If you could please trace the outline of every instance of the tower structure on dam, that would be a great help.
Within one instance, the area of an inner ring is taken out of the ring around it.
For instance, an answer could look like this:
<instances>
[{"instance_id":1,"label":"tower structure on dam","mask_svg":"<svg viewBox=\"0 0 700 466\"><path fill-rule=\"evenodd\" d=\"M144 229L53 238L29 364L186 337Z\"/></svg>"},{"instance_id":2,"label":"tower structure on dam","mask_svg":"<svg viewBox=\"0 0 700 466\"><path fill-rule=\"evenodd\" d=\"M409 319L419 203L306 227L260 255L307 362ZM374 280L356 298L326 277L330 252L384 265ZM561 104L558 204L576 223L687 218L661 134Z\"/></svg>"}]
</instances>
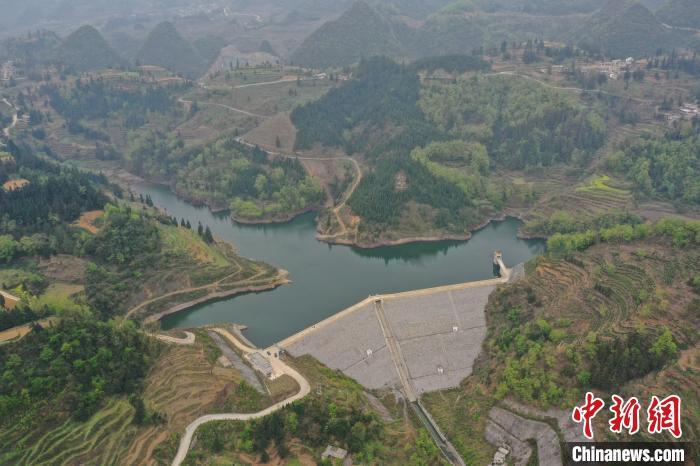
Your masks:
<instances>
[{"instance_id":1,"label":"tower structure on dam","mask_svg":"<svg viewBox=\"0 0 700 466\"><path fill-rule=\"evenodd\" d=\"M494 275L498 276L502 276L503 271L501 267L503 263L503 256L502 251L498 250L497 249L494 253L493 260L493 271Z\"/></svg>"}]
</instances>

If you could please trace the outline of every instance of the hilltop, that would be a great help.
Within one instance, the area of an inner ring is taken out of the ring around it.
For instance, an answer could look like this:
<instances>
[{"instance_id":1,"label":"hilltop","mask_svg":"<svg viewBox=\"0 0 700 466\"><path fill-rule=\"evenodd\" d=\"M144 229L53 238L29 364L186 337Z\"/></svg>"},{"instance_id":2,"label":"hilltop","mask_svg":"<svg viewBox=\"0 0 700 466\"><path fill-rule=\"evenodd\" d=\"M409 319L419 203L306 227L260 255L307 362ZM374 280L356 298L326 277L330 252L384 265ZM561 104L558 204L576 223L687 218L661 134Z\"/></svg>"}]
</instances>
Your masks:
<instances>
[{"instance_id":1,"label":"hilltop","mask_svg":"<svg viewBox=\"0 0 700 466\"><path fill-rule=\"evenodd\" d=\"M319 67L340 66L358 62L361 58L378 55L399 56L402 51L398 40L393 32L392 25L364 1L360 1L353 4L351 8L336 20L326 23L308 37L289 59L294 62L302 65Z\"/></svg>"},{"instance_id":2,"label":"hilltop","mask_svg":"<svg viewBox=\"0 0 700 466\"><path fill-rule=\"evenodd\" d=\"M138 54L137 60L140 64L161 66L189 77L196 77L206 70L206 61L188 41L182 37L173 24L169 22L162 22L152 30Z\"/></svg>"},{"instance_id":3,"label":"hilltop","mask_svg":"<svg viewBox=\"0 0 700 466\"><path fill-rule=\"evenodd\" d=\"M700 28L700 2L693 0L668 0L656 13L657 18L662 22L669 25L679 27Z\"/></svg>"},{"instance_id":4,"label":"hilltop","mask_svg":"<svg viewBox=\"0 0 700 466\"><path fill-rule=\"evenodd\" d=\"M582 13L589 13L601 7L605 0L459 0L446 7L444 12L455 12L459 11L468 12L480 11L488 13L508 11L542 15L560 15Z\"/></svg>"},{"instance_id":5,"label":"hilltop","mask_svg":"<svg viewBox=\"0 0 700 466\"><path fill-rule=\"evenodd\" d=\"M98 31L92 26L86 25L81 27L70 35L57 46L54 57L54 61L73 67L78 71L85 71L102 69L106 68L124 66L127 62L114 51Z\"/></svg>"},{"instance_id":6,"label":"hilltop","mask_svg":"<svg viewBox=\"0 0 700 466\"><path fill-rule=\"evenodd\" d=\"M635 0L611 0L589 18L574 34L575 41L587 48L601 51L613 56L633 55L638 56L652 53L661 47L673 47L678 38L673 32L666 29L650 10Z\"/></svg>"}]
</instances>

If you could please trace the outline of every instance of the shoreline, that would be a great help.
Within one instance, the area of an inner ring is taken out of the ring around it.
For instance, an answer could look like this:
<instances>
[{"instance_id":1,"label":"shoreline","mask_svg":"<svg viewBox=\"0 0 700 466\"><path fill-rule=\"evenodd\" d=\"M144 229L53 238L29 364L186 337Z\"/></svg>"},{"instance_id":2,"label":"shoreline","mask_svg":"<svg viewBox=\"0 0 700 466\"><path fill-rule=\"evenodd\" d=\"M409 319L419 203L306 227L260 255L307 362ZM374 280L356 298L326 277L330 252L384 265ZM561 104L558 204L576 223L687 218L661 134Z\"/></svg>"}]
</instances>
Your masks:
<instances>
[{"instance_id":1,"label":"shoreline","mask_svg":"<svg viewBox=\"0 0 700 466\"><path fill-rule=\"evenodd\" d=\"M238 217L232 213L230 207L221 206L206 200L184 193L176 188L172 183L143 179L143 182L159 186L166 187L179 199L195 207L201 208L206 207L213 214L217 214L230 213L229 218L236 223L243 225L270 225L286 223L308 213L320 211L321 207L316 205L307 208L303 210L269 218L255 219L246 219Z\"/></svg>"},{"instance_id":2,"label":"shoreline","mask_svg":"<svg viewBox=\"0 0 700 466\"><path fill-rule=\"evenodd\" d=\"M518 212L508 211L490 217L463 234L440 234L432 236L413 236L391 240L378 241L369 243L357 242L347 239L341 239L323 235L317 230L315 237L317 241L331 245L346 246L369 250L373 249L411 244L440 242L441 241L469 241L475 233L487 227L490 223L503 221L510 217L523 221L522 214ZM234 222L241 225L256 226L274 225L287 223L307 214L320 211L322 207L318 206L313 206L301 211L274 218L253 220L242 219L232 214L228 216ZM212 214L218 214L231 210L227 208L218 208L203 200L182 194L169 183L141 178L141 183L129 183L129 188L134 185L142 183L165 187L179 199L196 207L207 207ZM523 234L521 228L516 237L523 240L547 240L546 236Z\"/></svg>"},{"instance_id":3,"label":"shoreline","mask_svg":"<svg viewBox=\"0 0 700 466\"><path fill-rule=\"evenodd\" d=\"M473 237L473 234L487 227L493 222L500 222L505 221L508 217L512 217L521 220L519 216L513 215L509 213L503 213L500 215L491 217L474 227L464 234L446 234L431 236L419 237L421 236L403 238L392 240L379 241L371 243L357 243L351 240L333 238L327 237L317 232L316 239L321 242L332 245L338 245L354 247L366 250L410 244L429 243L444 241L459 241L463 242L468 241ZM521 238L517 236L521 239L530 239L528 238Z\"/></svg>"},{"instance_id":4,"label":"shoreline","mask_svg":"<svg viewBox=\"0 0 700 466\"><path fill-rule=\"evenodd\" d=\"M214 301L223 300L244 294L272 291L280 287L291 283L288 271L280 269L280 273L275 282L265 285L251 285L224 291L211 293L196 299L183 303L178 304L158 313L150 315L143 319L142 323L146 325L161 321L165 317L185 311L197 306L206 304Z\"/></svg>"}]
</instances>

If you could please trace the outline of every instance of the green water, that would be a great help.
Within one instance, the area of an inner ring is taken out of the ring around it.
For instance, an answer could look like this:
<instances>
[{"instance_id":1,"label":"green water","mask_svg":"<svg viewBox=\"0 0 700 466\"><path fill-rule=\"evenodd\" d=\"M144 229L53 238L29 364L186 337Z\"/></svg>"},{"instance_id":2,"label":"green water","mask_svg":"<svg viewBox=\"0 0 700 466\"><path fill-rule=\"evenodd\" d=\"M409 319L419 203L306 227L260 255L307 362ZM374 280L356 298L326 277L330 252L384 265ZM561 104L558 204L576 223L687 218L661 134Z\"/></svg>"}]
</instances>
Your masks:
<instances>
[{"instance_id":1,"label":"green water","mask_svg":"<svg viewBox=\"0 0 700 466\"><path fill-rule=\"evenodd\" d=\"M260 347L266 347L326 318L373 294L390 293L493 278L492 255L495 249L503 250L505 264L510 266L523 262L543 251L544 242L518 239L516 235L520 222L511 218L501 222L495 222L475 233L470 241L447 241L413 244L367 250L343 246L331 246L315 240L314 214L305 215L285 224L254 226L234 224L227 215L215 215L205 208L197 208L180 200L166 188L148 185L135 187L136 192L150 195L157 206L167 209L170 215L209 225L215 235L234 244L242 256L266 262L289 271L293 283L269 292L244 295L203 305L167 317L161 322L164 329L187 328L216 323L231 322L248 326L247 337Z\"/></svg>"}]
</instances>

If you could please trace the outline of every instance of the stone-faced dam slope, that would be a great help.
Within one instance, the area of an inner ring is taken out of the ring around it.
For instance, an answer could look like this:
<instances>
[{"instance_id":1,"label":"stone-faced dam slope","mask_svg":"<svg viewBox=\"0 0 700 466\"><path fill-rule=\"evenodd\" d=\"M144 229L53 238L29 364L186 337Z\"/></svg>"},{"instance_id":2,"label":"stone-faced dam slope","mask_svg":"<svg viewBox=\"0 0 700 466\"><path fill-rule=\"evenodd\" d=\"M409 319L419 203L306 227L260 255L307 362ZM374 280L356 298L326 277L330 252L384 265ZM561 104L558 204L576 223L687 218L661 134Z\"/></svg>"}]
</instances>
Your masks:
<instances>
[{"instance_id":1,"label":"stone-faced dam slope","mask_svg":"<svg viewBox=\"0 0 700 466\"><path fill-rule=\"evenodd\" d=\"M472 372L472 366L479 353L486 334L485 309L489 296L497 286L522 276L524 267L520 265L509 271L501 262L502 278L389 295L373 296L338 314L280 342L277 346L295 356L309 354L331 368L339 370L369 389L398 388L412 401L423 393L455 387Z\"/></svg>"}]
</instances>

